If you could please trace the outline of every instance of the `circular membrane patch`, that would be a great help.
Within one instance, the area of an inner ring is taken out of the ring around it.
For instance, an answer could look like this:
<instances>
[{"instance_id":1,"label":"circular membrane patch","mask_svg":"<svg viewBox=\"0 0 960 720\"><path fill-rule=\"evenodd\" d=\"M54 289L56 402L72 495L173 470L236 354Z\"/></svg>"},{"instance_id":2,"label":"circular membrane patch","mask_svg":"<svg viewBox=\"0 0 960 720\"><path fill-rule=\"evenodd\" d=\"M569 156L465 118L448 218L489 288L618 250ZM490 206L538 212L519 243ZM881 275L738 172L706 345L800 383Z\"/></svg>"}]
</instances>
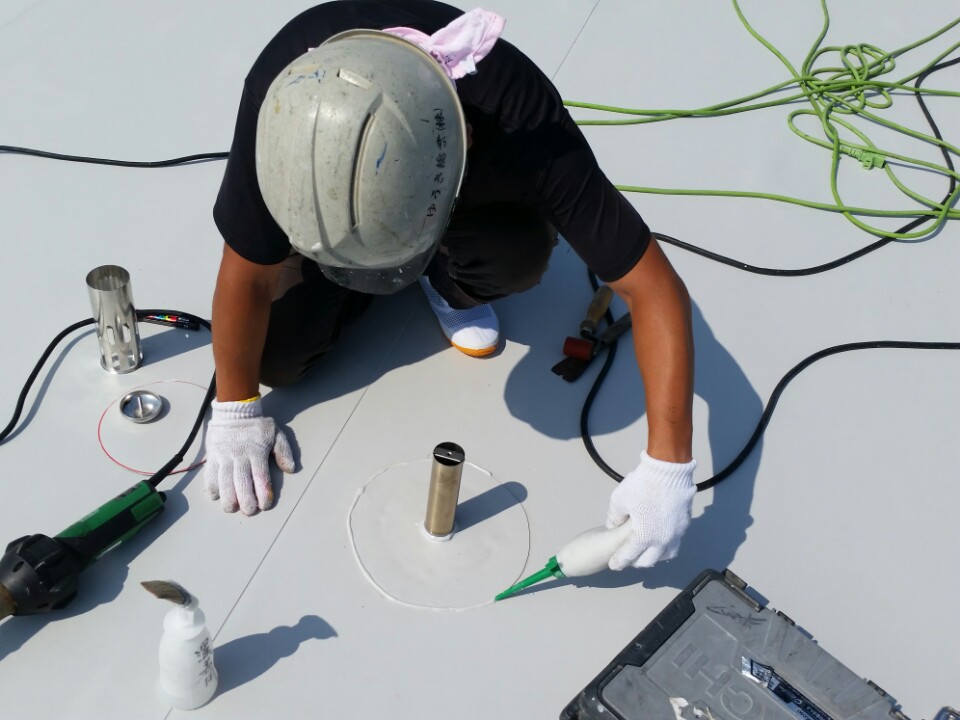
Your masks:
<instances>
[{"instance_id":1,"label":"circular membrane patch","mask_svg":"<svg viewBox=\"0 0 960 720\"><path fill-rule=\"evenodd\" d=\"M526 565L529 553L529 523L519 496L490 473L470 463L464 463L453 535L447 540L431 538L423 527L429 490L432 459L390 466L371 478L359 492L349 514L348 527L353 548L363 574L387 598L410 606L451 611L471 609L492 602L495 595L518 580Z\"/></svg>"},{"instance_id":2,"label":"circular membrane patch","mask_svg":"<svg viewBox=\"0 0 960 720\"><path fill-rule=\"evenodd\" d=\"M114 462L124 468L143 475L151 475L165 465L184 442L200 411L207 388L187 381L163 380L138 387L111 402L102 412L97 429L98 441L105 454ZM128 396L141 391L157 398L159 406L148 422L131 422L130 409L123 405ZM201 437L199 433L186 456L184 464L173 472L182 472L200 463Z\"/></svg>"}]
</instances>

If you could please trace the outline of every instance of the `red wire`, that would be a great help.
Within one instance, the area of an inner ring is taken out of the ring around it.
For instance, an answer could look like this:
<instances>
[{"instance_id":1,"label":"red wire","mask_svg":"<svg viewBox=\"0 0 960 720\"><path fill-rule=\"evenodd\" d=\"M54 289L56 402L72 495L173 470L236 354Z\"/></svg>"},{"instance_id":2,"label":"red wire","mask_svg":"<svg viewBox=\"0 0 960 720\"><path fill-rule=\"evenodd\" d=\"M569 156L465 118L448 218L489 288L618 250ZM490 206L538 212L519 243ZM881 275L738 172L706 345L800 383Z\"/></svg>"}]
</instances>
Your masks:
<instances>
[{"instance_id":1,"label":"red wire","mask_svg":"<svg viewBox=\"0 0 960 720\"><path fill-rule=\"evenodd\" d=\"M121 462L110 453L104 444L102 436L102 427L104 419L109 411L124 396L121 396L109 404L102 413L98 422L97 431L97 436L99 445L108 458L120 467L132 472L146 476L152 476L156 471L152 471L140 470L129 466ZM177 382L192 385L206 391L207 387L187 381L177 380L171 381L159 381L138 387L133 390L141 389L164 382ZM196 468L204 464L205 459L202 459L192 465L172 471L171 475L184 473Z\"/></svg>"}]
</instances>

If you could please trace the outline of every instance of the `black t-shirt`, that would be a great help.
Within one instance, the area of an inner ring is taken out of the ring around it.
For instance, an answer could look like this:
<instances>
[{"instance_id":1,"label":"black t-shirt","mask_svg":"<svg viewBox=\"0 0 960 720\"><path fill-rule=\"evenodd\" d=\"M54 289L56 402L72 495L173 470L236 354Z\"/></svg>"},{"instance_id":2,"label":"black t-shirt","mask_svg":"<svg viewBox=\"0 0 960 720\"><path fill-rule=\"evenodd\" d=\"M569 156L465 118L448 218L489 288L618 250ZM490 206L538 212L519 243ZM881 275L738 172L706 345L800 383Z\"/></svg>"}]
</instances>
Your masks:
<instances>
[{"instance_id":1,"label":"black t-shirt","mask_svg":"<svg viewBox=\"0 0 960 720\"><path fill-rule=\"evenodd\" d=\"M494 202L514 202L535 207L553 224L585 262L604 281L616 280L630 270L643 254L649 241L649 230L637 212L602 173L584 137L564 107L556 88L531 60L502 38L477 66L477 73L455 81L457 93L473 133L466 172L456 210L466 210ZM255 167L255 138L259 108L272 81L293 60L338 32L356 28L381 29L403 25L431 34L462 14L458 9L430 0L336 0L309 9L288 23L263 50L245 80L232 146L213 216L227 244L241 256L260 265L281 262L290 252L289 240L271 216L260 194Z\"/></svg>"}]
</instances>

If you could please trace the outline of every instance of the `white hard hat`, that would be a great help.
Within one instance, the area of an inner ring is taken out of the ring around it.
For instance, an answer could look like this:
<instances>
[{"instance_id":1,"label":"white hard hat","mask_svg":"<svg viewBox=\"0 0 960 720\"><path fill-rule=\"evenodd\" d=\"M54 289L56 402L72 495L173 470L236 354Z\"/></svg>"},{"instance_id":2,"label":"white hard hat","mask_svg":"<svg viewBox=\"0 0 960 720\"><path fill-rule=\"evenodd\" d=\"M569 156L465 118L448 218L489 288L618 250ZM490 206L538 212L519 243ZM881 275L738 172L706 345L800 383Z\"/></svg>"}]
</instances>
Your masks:
<instances>
[{"instance_id":1,"label":"white hard hat","mask_svg":"<svg viewBox=\"0 0 960 720\"><path fill-rule=\"evenodd\" d=\"M378 30L353 30L338 34L293 61L270 85L259 112L256 141L256 176L268 210L298 252L316 261L326 276L341 285L367 293L388 294L414 281L423 272L444 232L458 194L466 163L466 124L454 85L435 60L413 43Z\"/></svg>"}]
</instances>

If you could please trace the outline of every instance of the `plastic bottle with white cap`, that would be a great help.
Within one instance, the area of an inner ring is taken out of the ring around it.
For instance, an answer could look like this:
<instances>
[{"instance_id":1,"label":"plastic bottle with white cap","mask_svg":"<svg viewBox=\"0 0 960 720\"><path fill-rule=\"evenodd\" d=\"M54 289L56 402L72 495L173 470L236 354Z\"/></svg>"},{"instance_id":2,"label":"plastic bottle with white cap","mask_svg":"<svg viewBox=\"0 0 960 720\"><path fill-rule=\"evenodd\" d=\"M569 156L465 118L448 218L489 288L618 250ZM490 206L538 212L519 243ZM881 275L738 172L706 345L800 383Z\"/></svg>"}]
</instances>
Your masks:
<instances>
[{"instance_id":1,"label":"plastic bottle with white cap","mask_svg":"<svg viewBox=\"0 0 960 720\"><path fill-rule=\"evenodd\" d=\"M175 605L165 616L159 650L159 674L157 682L157 692L160 699L171 707L179 709L193 709L201 707L212 698L217 689L218 675L215 666L211 635L206 626L204 613L199 607L197 600L181 586L170 581L149 581L141 584L149 591L160 598L172 601Z\"/></svg>"}]
</instances>

